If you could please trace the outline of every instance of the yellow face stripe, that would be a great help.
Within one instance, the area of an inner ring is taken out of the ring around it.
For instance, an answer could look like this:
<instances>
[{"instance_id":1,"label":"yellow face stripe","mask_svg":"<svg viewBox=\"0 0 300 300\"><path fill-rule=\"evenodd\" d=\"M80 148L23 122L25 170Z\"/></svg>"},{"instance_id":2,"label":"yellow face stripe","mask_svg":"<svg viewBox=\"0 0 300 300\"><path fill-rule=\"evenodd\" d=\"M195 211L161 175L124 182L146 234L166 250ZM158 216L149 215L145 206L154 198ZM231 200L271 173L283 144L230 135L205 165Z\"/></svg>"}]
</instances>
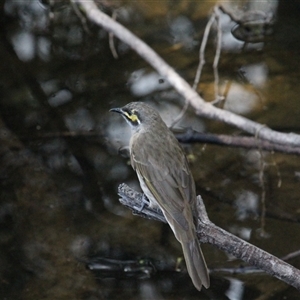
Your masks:
<instances>
[{"instance_id":1,"label":"yellow face stripe","mask_svg":"<svg viewBox=\"0 0 300 300\"><path fill-rule=\"evenodd\" d=\"M130 115L126 112L124 112L124 114L127 118L133 122L139 122L138 116L135 114L134 113Z\"/></svg>"}]
</instances>

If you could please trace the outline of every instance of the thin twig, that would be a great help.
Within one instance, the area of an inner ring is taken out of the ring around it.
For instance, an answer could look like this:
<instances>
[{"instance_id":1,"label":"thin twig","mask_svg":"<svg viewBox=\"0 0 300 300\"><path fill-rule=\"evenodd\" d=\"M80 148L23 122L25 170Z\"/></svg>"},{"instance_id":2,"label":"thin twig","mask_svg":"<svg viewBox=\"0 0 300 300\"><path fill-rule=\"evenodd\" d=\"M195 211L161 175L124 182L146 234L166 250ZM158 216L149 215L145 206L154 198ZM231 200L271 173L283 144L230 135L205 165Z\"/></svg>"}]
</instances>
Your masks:
<instances>
[{"instance_id":1,"label":"thin twig","mask_svg":"<svg viewBox=\"0 0 300 300\"><path fill-rule=\"evenodd\" d=\"M199 64L197 69L196 74L192 88L195 90L196 90L198 85L200 81L202 70L205 63L205 57L204 55L207 42L210 31L212 25L215 20L215 14L213 13L210 18L208 22L204 31L204 35L203 36L202 41L199 52Z\"/></svg>"},{"instance_id":2,"label":"thin twig","mask_svg":"<svg viewBox=\"0 0 300 300\"><path fill-rule=\"evenodd\" d=\"M260 234L262 237L266 237L267 235L266 230L265 232L265 227L266 207L266 195L265 176L265 170L266 164L264 161L263 153L262 152L260 147L259 146L259 151L260 159L259 157L260 165L259 176L259 180L261 188L261 209L260 224L261 222L260 230Z\"/></svg>"},{"instance_id":3,"label":"thin twig","mask_svg":"<svg viewBox=\"0 0 300 300\"><path fill-rule=\"evenodd\" d=\"M279 168L278 165L274 159L274 151L272 151L272 153L271 157L272 161L271 165L275 167L273 168L275 168L278 179L277 186L279 188L281 187L282 181L281 173Z\"/></svg>"},{"instance_id":4,"label":"thin twig","mask_svg":"<svg viewBox=\"0 0 300 300\"><path fill-rule=\"evenodd\" d=\"M87 25L86 18L80 11L77 6L72 0L71 3L72 8L79 19L86 33L90 35L91 33Z\"/></svg>"},{"instance_id":5,"label":"thin twig","mask_svg":"<svg viewBox=\"0 0 300 300\"><path fill-rule=\"evenodd\" d=\"M120 58L119 57L115 47L114 40L114 36L113 32L109 32L109 46L113 56L116 59ZM117 11L115 8L112 13L112 19L115 20L116 20L117 16Z\"/></svg>"},{"instance_id":6,"label":"thin twig","mask_svg":"<svg viewBox=\"0 0 300 300\"><path fill-rule=\"evenodd\" d=\"M187 110L189 106L189 102L187 101L186 100L184 106L181 111L173 121L170 125L170 129L171 128L183 117Z\"/></svg>"},{"instance_id":7,"label":"thin twig","mask_svg":"<svg viewBox=\"0 0 300 300\"><path fill-rule=\"evenodd\" d=\"M221 53L222 43L222 32L220 18L219 13L216 7L214 9L215 17L217 25L217 44L215 56L213 64L214 80L214 82L215 102L219 102L221 99L219 92L219 79L218 66Z\"/></svg>"},{"instance_id":8,"label":"thin twig","mask_svg":"<svg viewBox=\"0 0 300 300\"><path fill-rule=\"evenodd\" d=\"M300 250L296 250L298 251L295 251L286 255L280 259L287 261L286 260L294 259L292 258L299 257L300 255Z\"/></svg>"}]
</instances>

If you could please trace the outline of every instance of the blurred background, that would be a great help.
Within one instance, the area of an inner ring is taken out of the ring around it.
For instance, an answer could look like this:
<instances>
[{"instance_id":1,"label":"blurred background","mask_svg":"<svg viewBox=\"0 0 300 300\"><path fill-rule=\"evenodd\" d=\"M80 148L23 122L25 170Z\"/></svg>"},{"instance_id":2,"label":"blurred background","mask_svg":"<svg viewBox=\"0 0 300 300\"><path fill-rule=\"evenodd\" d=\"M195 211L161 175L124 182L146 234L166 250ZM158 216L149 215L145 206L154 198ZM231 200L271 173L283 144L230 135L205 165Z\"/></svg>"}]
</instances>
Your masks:
<instances>
[{"instance_id":1,"label":"blurred background","mask_svg":"<svg viewBox=\"0 0 300 300\"><path fill-rule=\"evenodd\" d=\"M167 225L135 216L118 202L117 186L124 182L139 191L137 179L128 159L121 150L128 142L130 130L121 117L108 113L109 108L122 106L131 101L143 101L157 108L168 125L173 125L174 132L188 133L192 130L217 134L244 135L241 131L222 123L197 117L191 108L175 123L184 105L184 99L153 69L125 44L109 35L106 31L87 21L81 8L67 1L40 0L25 1L5 0L0 5L0 196L0 299L174 299L299 299L299 294L295 289L268 275L249 268L246 264L209 245L202 246L211 274L211 288L200 292L195 289L185 269L180 246ZM97 1L102 11L113 16L153 48L192 86L199 62L199 50L205 27L216 5L223 5L218 15L222 36L222 50L219 63L219 92L226 98L217 105L283 132L300 133L300 64L299 1L187 1ZM300 163L299 156L198 143L184 145L191 165L198 192L204 200L210 219L218 226L281 258L299 249L300 187ZM206 61L197 90L206 101L215 100L213 64L216 48L217 29L214 24L211 29L205 54ZM299 256L293 256L287 261L299 269Z\"/></svg>"}]
</instances>

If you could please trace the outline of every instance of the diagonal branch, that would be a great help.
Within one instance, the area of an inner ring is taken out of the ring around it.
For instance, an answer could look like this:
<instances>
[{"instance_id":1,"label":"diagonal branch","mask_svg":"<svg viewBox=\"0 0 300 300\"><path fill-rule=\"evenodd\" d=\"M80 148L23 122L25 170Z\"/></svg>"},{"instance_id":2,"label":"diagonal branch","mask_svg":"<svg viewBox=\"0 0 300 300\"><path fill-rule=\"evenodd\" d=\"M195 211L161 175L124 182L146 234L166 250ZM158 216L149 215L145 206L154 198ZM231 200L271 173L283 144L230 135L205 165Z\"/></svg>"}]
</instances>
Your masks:
<instances>
[{"instance_id":1,"label":"diagonal branch","mask_svg":"<svg viewBox=\"0 0 300 300\"><path fill-rule=\"evenodd\" d=\"M266 126L250 120L242 116L237 115L231 112L215 107L210 104L205 102L199 95L185 80L176 73L174 69L170 66L150 47L126 28L99 10L94 1L76 0L70 0L80 4L84 10L88 18L95 23L112 33L122 41L127 44L151 65L159 73L168 80L171 85L192 105L198 115L211 119L218 120L237 127L259 138L267 140L275 143L292 145L296 146L300 146L300 135L293 133L283 133L272 130Z\"/></svg>"},{"instance_id":2,"label":"diagonal branch","mask_svg":"<svg viewBox=\"0 0 300 300\"><path fill-rule=\"evenodd\" d=\"M89 19L113 34L128 45L142 57L156 70L169 81L172 86L191 104L199 115L212 119L218 120L237 127L259 138L267 140L274 143L285 144L300 146L300 135L292 133L286 134L272 130L266 126L230 112L217 108L206 102L200 97L196 91L192 89L188 83L181 77L156 53L140 39L123 26L99 10L93 1L77 0L70 0L80 4L84 10ZM286 263L272 255L246 242L218 227L210 222L206 214L204 206L200 197L198 196L201 213L201 220L199 220L198 233L199 240L202 242L210 243L227 252L263 270L269 274L291 285L300 290L300 270ZM129 207L137 214L162 221L165 220L159 211L150 211L146 208L141 209L137 209L140 205L141 195L133 191L127 186L123 184L119 188L119 194L122 199L122 203Z\"/></svg>"},{"instance_id":3,"label":"diagonal branch","mask_svg":"<svg viewBox=\"0 0 300 300\"><path fill-rule=\"evenodd\" d=\"M209 219L201 196L198 196L198 209L201 216L197 230L198 237L200 242L212 244L221 250L238 258L246 262L251 265L256 267L292 286L299 290L300 290L300 270L267 252L233 235L212 223ZM142 194L133 190L125 184L121 184L118 189L118 193L120 197L120 202L131 209L134 214L159 221L166 222L161 211L153 211L146 206L140 209L141 204Z\"/></svg>"}]
</instances>

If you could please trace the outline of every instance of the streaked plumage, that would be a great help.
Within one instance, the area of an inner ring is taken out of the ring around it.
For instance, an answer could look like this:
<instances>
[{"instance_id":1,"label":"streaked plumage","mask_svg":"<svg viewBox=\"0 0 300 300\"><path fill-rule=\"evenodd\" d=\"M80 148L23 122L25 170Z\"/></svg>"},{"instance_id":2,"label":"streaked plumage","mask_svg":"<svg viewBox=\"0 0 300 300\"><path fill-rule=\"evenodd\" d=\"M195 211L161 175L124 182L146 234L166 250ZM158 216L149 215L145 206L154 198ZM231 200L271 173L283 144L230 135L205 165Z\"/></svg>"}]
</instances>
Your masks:
<instances>
[{"instance_id":1,"label":"streaked plumage","mask_svg":"<svg viewBox=\"0 0 300 300\"><path fill-rule=\"evenodd\" d=\"M138 102L132 102L122 108L110 110L120 113L131 126L132 130L132 134L129 147L130 149L131 165L136 172L142 189L149 200L151 207L159 207L162 211L176 238L181 243L188 271L189 274L196 288L200 291L202 284L208 289L210 282L207 267L197 238L195 226L197 217L195 184L185 155L180 145L174 135L167 127L156 110L146 104Z\"/></svg>"}]
</instances>

